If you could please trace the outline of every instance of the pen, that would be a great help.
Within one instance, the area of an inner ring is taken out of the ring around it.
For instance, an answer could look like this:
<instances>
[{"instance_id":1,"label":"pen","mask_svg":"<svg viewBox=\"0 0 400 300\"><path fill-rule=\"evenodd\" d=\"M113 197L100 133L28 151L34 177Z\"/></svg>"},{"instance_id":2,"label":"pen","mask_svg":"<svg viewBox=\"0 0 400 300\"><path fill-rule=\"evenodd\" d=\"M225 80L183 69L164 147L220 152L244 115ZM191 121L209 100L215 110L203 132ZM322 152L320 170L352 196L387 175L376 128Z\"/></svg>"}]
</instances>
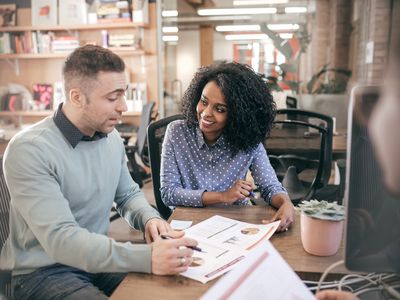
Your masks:
<instances>
[{"instance_id":1,"label":"pen","mask_svg":"<svg viewBox=\"0 0 400 300\"><path fill-rule=\"evenodd\" d=\"M249 194L250 197L255 198L256 198L256 196L253 191L250 191Z\"/></svg>"},{"instance_id":2,"label":"pen","mask_svg":"<svg viewBox=\"0 0 400 300\"><path fill-rule=\"evenodd\" d=\"M204 251L200 248L196 246L184 246L186 247L196 251L206 253L205 251ZM167 235L164 235L162 234L160 235L162 239L166 240L173 239L173 238Z\"/></svg>"}]
</instances>

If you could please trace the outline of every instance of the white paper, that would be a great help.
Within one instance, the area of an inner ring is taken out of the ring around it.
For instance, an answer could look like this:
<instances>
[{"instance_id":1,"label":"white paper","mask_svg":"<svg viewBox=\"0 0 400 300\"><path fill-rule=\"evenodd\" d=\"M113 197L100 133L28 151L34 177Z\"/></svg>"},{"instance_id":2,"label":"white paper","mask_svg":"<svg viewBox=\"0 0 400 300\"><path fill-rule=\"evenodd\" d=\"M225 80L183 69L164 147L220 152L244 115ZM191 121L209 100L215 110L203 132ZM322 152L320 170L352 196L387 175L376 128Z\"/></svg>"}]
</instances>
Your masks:
<instances>
[{"instance_id":1,"label":"white paper","mask_svg":"<svg viewBox=\"0 0 400 300\"><path fill-rule=\"evenodd\" d=\"M268 224L251 224L219 216L216 215L191 227L185 231L185 236L194 239L198 241L198 247L202 249L202 252L194 251L192 264L187 271L180 274L193 279L205 283L227 272L237 265L237 263L244 259L248 252L261 241L265 239L269 239L279 226L280 221Z\"/></svg>"},{"instance_id":2,"label":"white paper","mask_svg":"<svg viewBox=\"0 0 400 300\"><path fill-rule=\"evenodd\" d=\"M315 299L313 295L307 288L301 280L275 249L269 241L263 241L247 255L246 259L239 263L236 268L226 275L220 280L199 299L202 300L228 299L232 300L253 299L269 299L300 300Z\"/></svg>"},{"instance_id":3,"label":"white paper","mask_svg":"<svg viewBox=\"0 0 400 300\"><path fill-rule=\"evenodd\" d=\"M175 230L183 230L187 229L191 226L193 222L192 221L176 220L172 220L170 223L171 227Z\"/></svg>"}]
</instances>

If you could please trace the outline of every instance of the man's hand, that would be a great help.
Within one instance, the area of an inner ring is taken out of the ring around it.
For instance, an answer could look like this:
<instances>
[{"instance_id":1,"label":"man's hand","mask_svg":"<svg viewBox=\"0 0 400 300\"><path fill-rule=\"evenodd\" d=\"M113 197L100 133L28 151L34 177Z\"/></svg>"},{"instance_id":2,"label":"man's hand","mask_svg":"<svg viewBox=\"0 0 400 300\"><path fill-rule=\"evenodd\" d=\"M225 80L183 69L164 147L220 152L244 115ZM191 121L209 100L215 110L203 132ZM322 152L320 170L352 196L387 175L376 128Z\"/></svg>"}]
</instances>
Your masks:
<instances>
[{"instance_id":1,"label":"man's hand","mask_svg":"<svg viewBox=\"0 0 400 300\"><path fill-rule=\"evenodd\" d=\"M253 189L252 183L244 180L237 180L230 189L222 193L222 202L225 203L232 203L238 200L242 200L250 195L250 193Z\"/></svg>"},{"instance_id":2,"label":"man's hand","mask_svg":"<svg viewBox=\"0 0 400 300\"><path fill-rule=\"evenodd\" d=\"M187 238L177 238L165 240L158 237L155 241L152 246L152 274L163 275L178 274L186 271L193 260L192 261L193 250L186 246L195 246L198 244L195 240ZM167 234L172 237L172 231ZM181 232L181 236L183 236L184 232Z\"/></svg>"},{"instance_id":3,"label":"man's hand","mask_svg":"<svg viewBox=\"0 0 400 300\"><path fill-rule=\"evenodd\" d=\"M150 243L154 241L162 234L167 234L167 232L171 235L170 231L173 231L169 223L168 224L165 220L158 218L153 218L149 220L148 220L145 225L145 237L146 243ZM178 234L179 238L180 237L184 235L182 234L179 236L179 232ZM172 237L173 236L177 233L172 233Z\"/></svg>"},{"instance_id":4,"label":"man's hand","mask_svg":"<svg viewBox=\"0 0 400 300\"><path fill-rule=\"evenodd\" d=\"M316 299L319 300L358 300L358 298L356 296L349 292L332 290L323 290L325 291L318 292L316 295Z\"/></svg>"},{"instance_id":5,"label":"man's hand","mask_svg":"<svg viewBox=\"0 0 400 300\"><path fill-rule=\"evenodd\" d=\"M294 220L294 207L291 201L287 195L285 194L277 194L272 197L271 204L278 209L272 219L268 220L262 220L263 223L268 223L273 222L278 220L282 220L277 230L278 231L285 231L289 229Z\"/></svg>"}]
</instances>

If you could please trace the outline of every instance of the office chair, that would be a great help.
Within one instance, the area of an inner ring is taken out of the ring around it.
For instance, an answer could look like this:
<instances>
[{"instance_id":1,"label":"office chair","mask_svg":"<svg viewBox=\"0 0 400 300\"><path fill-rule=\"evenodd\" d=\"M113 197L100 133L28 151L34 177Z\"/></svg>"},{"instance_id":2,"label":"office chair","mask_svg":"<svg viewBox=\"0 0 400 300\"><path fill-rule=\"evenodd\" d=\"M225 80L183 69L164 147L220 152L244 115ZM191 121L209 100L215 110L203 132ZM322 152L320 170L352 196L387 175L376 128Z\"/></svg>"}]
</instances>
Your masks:
<instances>
[{"instance_id":1,"label":"office chair","mask_svg":"<svg viewBox=\"0 0 400 300\"><path fill-rule=\"evenodd\" d=\"M135 145L125 145L125 150L128 160L128 168L131 176L134 181L142 188L145 180L151 178L144 169L136 160L136 153L145 165L149 166L148 150L147 143L147 138L146 134L148 125L156 118L158 114L153 117L153 110L156 102L147 102L143 107L141 116L140 125L137 133L137 137ZM112 214L109 219L111 223L112 222L120 217L119 213L116 210L114 206L112 209Z\"/></svg>"},{"instance_id":2,"label":"office chair","mask_svg":"<svg viewBox=\"0 0 400 300\"><path fill-rule=\"evenodd\" d=\"M155 197L157 208L160 214L163 218L167 220L170 216L172 212L170 208L164 204L161 197L160 186L160 177L161 157L162 145L164 138L166 129L169 123L176 120L183 119L183 115L174 115L159 120L152 123L148 126L147 135L149 149L149 153L154 195Z\"/></svg>"},{"instance_id":3,"label":"office chair","mask_svg":"<svg viewBox=\"0 0 400 300\"><path fill-rule=\"evenodd\" d=\"M128 167L131 175L134 181L138 184L140 188L143 187L143 181L149 177L149 176L144 169L136 160L136 154L139 156L144 165L150 166L148 154L147 139L146 135L148 126L157 116L153 117L153 110L156 102L147 102L143 107L141 117L140 125L137 133L137 137L135 145L125 145L126 154L128 159Z\"/></svg>"},{"instance_id":4,"label":"office chair","mask_svg":"<svg viewBox=\"0 0 400 300\"><path fill-rule=\"evenodd\" d=\"M343 204L344 195L345 191L346 173L346 159L339 159L336 161L339 173L339 178L340 180L338 185L336 184L328 184L324 187L316 191L315 195L315 199L320 200L325 200L329 202L337 201L339 205L340 204Z\"/></svg>"},{"instance_id":5,"label":"office chair","mask_svg":"<svg viewBox=\"0 0 400 300\"><path fill-rule=\"evenodd\" d=\"M272 129L269 137L266 141L266 148L269 154L273 156L273 166L283 186L287 189L289 196L294 204L298 203L302 200L308 200L314 198L317 191L327 186L330 177L332 164L332 149L333 121L331 117L319 113L296 109L279 109ZM280 164L275 163L277 159Z\"/></svg>"},{"instance_id":6,"label":"office chair","mask_svg":"<svg viewBox=\"0 0 400 300\"><path fill-rule=\"evenodd\" d=\"M0 156L0 248L1 250L8 236L9 232L9 224L10 196L5 180L3 172L3 158L4 157ZM0 270L0 299L6 299L11 298L11 271L7 270Z\"/></svg>"}]
</instances>

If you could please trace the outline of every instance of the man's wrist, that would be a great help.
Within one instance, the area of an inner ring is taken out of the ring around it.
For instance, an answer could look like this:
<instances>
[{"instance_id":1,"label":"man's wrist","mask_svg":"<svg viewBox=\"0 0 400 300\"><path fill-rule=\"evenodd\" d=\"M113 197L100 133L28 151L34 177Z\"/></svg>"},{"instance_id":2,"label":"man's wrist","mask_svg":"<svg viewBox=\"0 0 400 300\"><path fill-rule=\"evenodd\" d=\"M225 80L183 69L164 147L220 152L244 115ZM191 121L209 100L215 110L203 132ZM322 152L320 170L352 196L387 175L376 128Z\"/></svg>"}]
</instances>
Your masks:
<instances>
[{"instance_id":1,"label":"man's wrist","mask_svg":"<svg viewBox=\"0 0 400 300\"><path fill-rule=\"evenodd\" d=\"M144 225L144 228L146 228L147 224L152 220L157 219L161 219L161 217L157 216L153 216L155 217L151 217L148 219L147 220Z\"/></svg>"}]
</instances>

